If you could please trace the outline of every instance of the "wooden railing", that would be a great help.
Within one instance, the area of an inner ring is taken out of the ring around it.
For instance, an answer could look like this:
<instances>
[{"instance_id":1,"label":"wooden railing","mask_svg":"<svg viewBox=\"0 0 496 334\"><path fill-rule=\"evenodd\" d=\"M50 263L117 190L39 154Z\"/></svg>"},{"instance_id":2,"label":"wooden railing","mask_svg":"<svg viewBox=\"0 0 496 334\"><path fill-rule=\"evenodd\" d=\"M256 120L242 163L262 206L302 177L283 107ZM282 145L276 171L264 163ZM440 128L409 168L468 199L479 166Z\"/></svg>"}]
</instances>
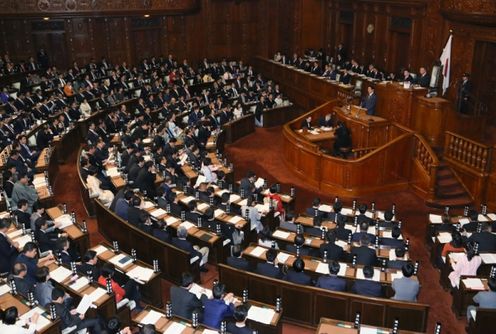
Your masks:
<instances>
[{"instance_id":1,"label":"wooden railing","mask_svg":"<svg viewBox=\"0 0 496 334\"><path fill-rule=\"evenodd\" d=\"M368 147L364 148L357 148L352 150L353 156L354 159L358 159L371 152L376 149L378 148L376 147Z\"/></svg>"},{"instance_id":2,"label":"wooden railing","mask_svg":"<svg viewBox=\"0 0 496 334\"><path fill-rule=\"evenodd\" d=\"M444 153L445 157L468 167L480 173L488 173L490 170L492 154L492 149L491 147L451 132L447 131L446 135Z\"/></svg>"},{"instance_id":3,"label":"wooden railing","mask_svg":"<svg viewBox=\"0 0 496 334\"><path fill-rule=\"evenodd\" d=\"M417 170L418 176L422 177L426 182L422 190L425 191L426 198L430 200L434 200L436 192L437 172L439 165L439 160L437 156L425 139L420 134L414 133L414 143L415 141L413 159L421 169ZM414 184L414 189L416 186Z\"/></svg>"}]
</instances>

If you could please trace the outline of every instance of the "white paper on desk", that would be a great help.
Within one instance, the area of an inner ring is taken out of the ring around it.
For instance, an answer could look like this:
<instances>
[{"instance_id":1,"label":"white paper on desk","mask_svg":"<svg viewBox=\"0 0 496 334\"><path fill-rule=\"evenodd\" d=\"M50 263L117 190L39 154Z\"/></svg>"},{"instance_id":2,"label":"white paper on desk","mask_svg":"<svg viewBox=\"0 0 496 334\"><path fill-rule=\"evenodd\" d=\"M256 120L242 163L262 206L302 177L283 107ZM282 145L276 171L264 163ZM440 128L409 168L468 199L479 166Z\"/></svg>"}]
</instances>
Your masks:
<instances>
[{"instance_id":1,"label":"white paper on desk","mask_svg":"<svg viewBox=\"0 0 496 334\"><path fill-rule=\"evenodd\" d=\"M242 198L239 195L235 194L231 194L229 198L229 201L232 203L234 203L240 200Z\"/></svg>"},{"instance_id":2,"label":"white paper on desk","mask_svg":"<svg viewBox=\"0 0 496 334\"><path fill-rule=\"evenodd\" d=\"M168 226L169 226L179 221L180 220L175 217L171 216L170 216L166 218L165 221L167 225Z\"/></svg>"},{"instance_id":3,"label":"white paper on desk","mask_svg":"<svg viewBox=\"0 0 496 334\"><path fill-rule=\"evenodd\" d=\"M305 241L304 244L307 245L311 245L311 244L314 239L312 238L307 237L306 239L305 237Z\"/></svg>"},{"instance_id":4,"label":"white paper on desk","mask_svg":"<svg viewBox=\"0 0 496 334\"><path fill-rule=\"evenodd\" d=\"M182 223L178 226L184 227L187 231L188 230L193 227L195 227L195 225L190 222L186 221Z\"/></svg>"},{"instance_id":5,"label":"white paper on desk","mask_svg":"<svg viewBox=\"0 0 496 334\"><path fill-rule=\"evenodd\" d=\"M479 254L483 262L483 263L488 264L495 264L496 262L496 254L492 253L481 253Z\"/></svg>"},{"instance_id":6,"label":"white paper on desk","mask_svg":"<svg viewBox=\"0 0 496 334\"><path fill-rule=\"evenodd\" d=\"M239 216L234 216L230 218L228 222L232 224L236 224L241 221L243 220L243 218Z\"/></svg>"},{"instance_id":7,"label":"white paper on desk","mask_svg":"<svg viewBox=\"0 0 496 334\"><path fill-rule=\"evenodd\" d=\"M318 266L317 264L316 272L321 274L325 274L325 275L329 274L329 265L327 263L319 262Z\"/></svg>"},{"instance_id":8,"label":"white paper on desk","mask_svg":"<svg viewBox=\"0 0 496 334\"><path fill-rule=\"evenodd\" d=\"M41 177L42 176L38 177L35 177L32 182L35 187L37 186L35 185L46 185L46 181L45 177Z\"/></svg>"},{"instance_id":9,"label":"white paper on desk","mask_svg":"<svg viewBox=\"0 0 496 334\"><path fill-rule=\"evenodd\" d=\"M217 196L222 197L222 196L224 193L228 193L229 191L225 189L220 189L222 190L218 190L216 193Z\"/></svg>"},{"instance_id":10,"label":"white paper on desk","mask_svg":"<svg viewBox=\"0 0 496 334\"><path fill-rule=\"evenodd\" d=\"M203 334L218 334L219 332L214 330L208 329L204 329L202 333Z\"/></svg>"},{"instance_id":11,"label":"white paper on desk","mask_svg":"<svg viewBox=\"0 0 496 334\"><path fill-rule=\"evenodd\" d=\"M313 135L318 135L320 132L316 129L314 130L309 130L308 132Z\"/></svg>"},{"instance_id":12,"label":"white paper on desk","mask_svg":"<svg viewBox=\"0 0 496 334\"><path fill-rule=\"evenodd\" d=\"M150 213L154 218L158 218L165 215L166 214L168 213L164 210L160 208L159 208L157 209L156 209L150 212Z\"/></svg>"},{"instance_id":13,"label":"white paper on desk","mask_svg":"<svg viewBox=\"0 0 496 334\"><path fill-rule=\"evenodd\" d=\"M342 248L345 248L347 246L347 242L346 242L342 240L337 240L336 239L335 244Z\"/></svg>"},{"instance_id":14,"label":"white paper on desk","mask_svg":"<svg viewBox=\"0 0 496 334\"><path fill-rule=\"evenodd\" d=\"M373 218L373 214L374 215L372 212L368 211L366 211L365 214L365 216L369 218Z\"/></svg>"},{"instance_id":15,"label":"white paper on desk","mask_svg":"<svg viewBox=\"0 0 496 334\"><path fill-rule=\"evenodd\" d=\"M209 205L205 203L201 203L197 205L197 210L200 211L204 211L208 209L209 207Z\"/></svg>"},{"instance_id":16,"label":"white paper on desk","mask_svg":"<svg viewBox=\"0 0 496 334\"><path fill-rule=\"evenodd\" d=\"M64 267L60 266L54 270L50 272L50 277L57 282L60 283L62 282L72 275L72 271Z\"/></svg>"},{"instance_id":17,"label":"white paper on desk","mask_svg":"<svg viewBox=\"0 0 496 334\"><path fill-rule=\"evenodd\" d=\"M367 233L370 234L374 235L376 234L376 230L375 226L369 226L367 230ZM356 231L359 232L359 229Z\"/></svg>"},{"instance_id":18,"label":"white paper on desk","mask_svg":"<svg viewBox=\"0 0 496 334\"><path fill-rule=\"evenodd\" d=\"M164 334L175 334L182 333L183 330L186 329L186 325L176 322L172 321L174 322L170 322L170 324L166 330L165 329Z\"/></svg>"},{"instance_id":19,"label":"white paper on desk","mask_svg":"<svg viewBox=\"0 0 496 334\"><path fill-rule=\"evenodd\" d=\"M90 296L88 295L83 295L82 299L81 300L76 309L77 313L81 315L84 315L88 309L89 309L92 304L92 300Z\"/></svg>"},{"instance_id":20,"label":"white paper on desk","mask_svg":"<svg viewBox=\"0 0 496 334\"><path fill-rule=\"evenodd\" d=\"M256 246L252 251L251 249L250 255L257 257L259 257L265 253L266 251L266 249L262 247Z\"/></svg>"},{"instance_id":21,"label":"white paper on desk","mask_svg":"<svg viewBox=\"0 0 496 334\"><path fill-rule=\"evenodd\" d=\"M158 321L160 318L165 317L165 315L154 310L150 310L146 316L140 321L140 324L146 325L149 324L155 325Z\"/></svg>"},{"instance_id":22,"label":"white paper on desk","mask_svg":"<svg viewBox=\"0 0 496 334\"><path fill-rule=\"evenodd\" d=\"M464 256L466 254L463 252L450 252L452 253L448 253L448 255L450 259L451 263L457 263L460 259L460 258Z\"/></svg>"},{"instance_id":23,"label":"white paper on desk","mask_svg":"<svg viewBox=\"0 0 496 334\"><path fill-rule=\"evenodd\" d=\"M79 278L72 284L70 286L73 290L78 291L85 287L89 284L89 279L84 276L83 276Z\"/></svg>"},{"instance_id":24,"label":"white paper on desk","mask_svg":"<svg viewBox=\"0 0 496 334\"><path fill-rule=\"evenodd\" d=\"M244 199L240 201L237 203L239 206L247 206L248 201L246 200L248 199Z\"/></svg>"},{"instance_id":25,"label":"white paper on desk","mask_svg":"<svg viewBox=\"0 0 496 334\"><path fill-rule=\"evenodd\" d=\"M352 209L346 208L342 208L340 212L343 215L347 216L352 215L353 212Z\"/></svg>"},{"instance_id":26,"label":"white paper on desk","mask_svg":"<svg viewBox=\"0 0 496 334\"><path fill-rule=\"evenodd\" d=\"M116 267L123 268L125 267L133 261L132 257L129 256L121 253L121 254L116 255L109 259L108 261L116 266ZM123 263L119 262L122 260L126 258L127 256L127 260Z\"/></svg>"},{"instance_id":27,"label":"white paper on desk","mask_svg":"<svg viewBox=\"0 0 496 334\"><path fill-rule=\"evenodd\" d=\"M0 219L4 219L5 218L10 217L10 213L6 211L4 211L0 213Z\"/></svg>"},{"instance_id":28,"label":"white paper on desk","mask_svg":"<svg viewBox=\"0 0 496 334\"><path fill-rule=\"evenodd\" d=\"M112 177L120 176L120 173L117 167L113 167L106 170L106 172L107 176Z\"/></svg>"},{"instance_id":29,"label":"white paper on desk","mask_svg":"<svg viewBox=\"0 0 496 334\"><path fill-rule=\"evenodd\" d=\"M254 207L261 213L264 213L269 212L270 208L269 209L269 204L258 204Z\"/></svg>"},{"instance_id":30,"label":"white paper on desk","mask_svg":"<svg viewBox=\"0 0 496 334\"><path fill-rule=\"evenodd\" d=\"M391 273L391 280L394 281L395 279L399 279L403 277L403 275L401 271L397 271L393 273Z\"/></svg>"},{"instance_id":31,"label":"white paper on desk","mask_svg":"<svg viewBox=\"0 0 496 334\"><path fill-rule=\"evenodd\" d=\"M429 220L431 224L441 224L442 222L442 217L441 215L433 214L429 214Z\"/></svg>"},{"instance_id":32,"label":"white paper on desk","mask_svg":"<svg viewBox=\"0 0 496 334\"><path fill-rule=\"evenodd\" d=\"M247 318L249 319L260 323L269 324L271 323L273 318L275 314L274 310L270 308L265 308L259 307L252 305L249 310L248 313Z\"/></svg>"},{"instance_id":33,"label":"white paper on desk","mask_svg":"<svg viewBox=\"0 0 496 334\"><path fill-rule=\"evenodd\" d=\"M487 217L481 214L479 214L478 217L478 221L484 222L489 220Z\"/></svg>"},{"instance_id":34,"label":"white paper on desk","mask_svg":"<svg viewBox=\"0 0 496 334\"><path fill-rule=\"evenodd\" d=\"M143 158L145 162L148 161L152 160L152 157L149 155L144 155Z\"/></svg>"},{"instance_id":35,"label":"white paper on desk","mask_svg":"<svg viewBox=\"0 0 496 334\"><path fill-rule=\"evenodd\" d=\"M188 196L186 197L181 199L181 203L182 202L186 204L187 204L191 201L196 199L192 196Z\"/></svg>"},{"instance_id":36,"label":"white paper on desk","mask_svg":"<svg viewBox=\"0 0 496 334\"><path fill-rule=\"evenodd\" d=\"M59 229L63 229L74 224L73 223L71 216L68 214L63 214L55 219L54 222L54 223L59 224Z\"/></svg>"},{"instance_id":37,"label":"white paper on desk","mask_svg":"<svg viewBox=\"0 0 496 334\"><path fill-rule=\"evenodd\" d=\"M13 241L18 243L19 244L19 248L21 249L23 248L25 244L32 241L31 237L28 233L27 235L22 236L15 239Z\"/></svg>"},{"instance_id":38,"label":"white paper on desk","mask_svg":"<svg viewBox=\"0 0 496 334\"><path fill-rule=\"evenodd\" d=\"M89 295L91 297L92 303L94 303L99 299L106 294L106 290L102 288L98 287Z\"/></svg>"},{"instance_id":39,"label":"white paper on desk","mask_svg":"<svg viewBox=\"0 0 496 334\"><path fill-rule=\"evenodd\" d=\"M443 244L451 242L452 238L451 233L447 232L440 232L437 237L438 241Z\"/></svg>"},{"instance_id":40,"label":"white paper on desk","mask_svg":"<svg viewBox=\"0 0 496 334\"><path fill-rule=\"evenodd\" d=\"M24 232L20 229L7 234L8 237L12 240L18 237L23 234L21 233Z\"/></svg>"},{"instance_id":41,"label":"white paper on desk","mask_svg":"<svg viewBox=\"0 0 496 334\"><path fill-rule=\"evenodd\" d=\"M226 212L221 209L216 209L214 212L214 217L217 218L225 214L225 213Z\"/></svg>"},{"instance_id":42,"label":"white paper on desk","mask_svg":"<svg viewBox=\"0 0 496 334\"><path fill-rule=\"evenodd\" d=\"M264 179L259 177L255 182L254 184L256 188L260 188L263 187L263 186L265 182L265 180Z\"/></svg>"},{"instance_id":43,"label":"white paper on desk","mask_svg":"<svg viewBox=\"0 0 496 334\"><path fill-rule=\"evenodd\" d=\"M138 265L134 268L125 274L131 278L136 279L143 282L148 282L151 278L153 276L154 272L152 269L144 267Z\"/></svg>"},{"instance_id":44,"label":"white paper on desk","mask_svg":"<svg viewBox=\"0 0 496 334\"><path fill-rule=\"evenodd\" d=\"M197 178L195 183L194 188L198 188L201 183L205 183L206 181L206 177L203 175L199 174Z\"/></svg>"},{"instance_id":45,"label":"white paper on desk","mask_svg":"<svg viewBox=\"0 0 496 334\"><path fill-rule=\"evenodd\" d=\"M375 268L374 270L374 274L372 278L367 280L370 280L378 282L380 281L380 269ZM359 279L366 279L363 274L363 269L358 269L357 271L356 278Z\"/></svg>"},{"instance_id":46,"label":"white paper on desk","mask_svg":"<svg viewBox=\"0 0 496 334\"><path fill-rule=\"evenodd\" d=\"M323 204L319 206L318 209L320 211L328 213L332 212L332 207L329 205Z\"/></svg>"},{"instance_id":47,"label":"white paper on desk","mask_svg":"<svg viewBox=\"0 0 496 334\"><path fill-rule=\"evenodd\" d=\"M487 216L491 221L496 221L496 214L494 213L488 213Z\"/></svg>"},{"instance_id":48,"label":"white paper on desk","mask_svg":"<svg viewBox=\"0 0 496 334\"><path fill-rule=\"evenodd\" d=\"M291 234L288 232L286 232L281 230L277 230L273 233L273 237L275 237L281 239L287 239Z\"/></svg>"},{"instance_id":49,"label":"white paper on desk","mask_svg":"<svg viewBox=\"0 0 496 334\"><path fill-rule=\"evenodd\" d=\"M11 290L9 285L8 284L4 284L0 286L0 296L6 293L9 293Z\"/></svg>"},{"instance_id":50,"label":"white paper on desk","mask_svg":"<svg viewBox=\"0 0 496 334\"><path fill-rule=\"evenodd\" d=\"M148 201L144 201L142 205L143 210L144 209L148 209L154 207L154 204L152 202Z\"/></svg>"},{"instance_id":51,"label":"white paper on desk","mask_svg":"<svg viewBox=\"0 0 496 334\"><path fill-rule=\"evenodd\" d=\"M108 250L109 250L108 248L102 245L97 245L99 246L94 247L92 250L96 252L98 256L99 255L103 253Z\"/></svg>"},{"instance_id":52,"label":"white paper on desk","mask_svg":"<svg viewBox=\"0 0 496 334\"><path fill-rule=\"evenodd\" d=\"M485 290L485 287L481 279L477 278L467 278L462 280L464 284L468 289L477 290Z\"/></svg>"},{"instance_id":53,"label":"white paper on desk","mask_svg":"<svg viewBox=\"0 0 496 334\"><path fill-rule=\"evenodd\" d=\"M371 327L367 327L362 325L360 328L359 334L377 334L378 332L377 328Z\"/></svg>"},{"instance_id":54,"label":"white paper on desk","mask_svg":"<svg viewBox=\"0 0 496 334\"><path fill-rule=\"evenodd\" d=\"M279 252L277 256L277 260L279 264L280 263L285 264L287 260L291 257L291 255L287 253Z\"/></svg>"},{"instance_id":55,"label":"white paper on desk","mask_svg":"<svg viewBox=\"0 0 496 334\"><path fill-rule=\"evenodd\" d=\"M189 291L190 292L196 295L198 299L200 299L202 294L204 294L209 298L213 298L213 295L212 290L204 288L199 285L195 283L193 283L192 286Z\"/></svg>"},{"instance_id":56,"label":"white paper on desk","mask_svg":"<svg viewBox=\"0 0 496 334\"><path fill-rule=\"evenodd\" d=\"M50 324L50 320L49 320L45 317L41 315L45 313L45 311L39 307L36 307L19 317L20 319L19 323L26 324L29 322L29 318L30 318L36 313L40 315L37 322L35 327L37 332L38 331L39 331Z\"/></svg>"},{"instance_id":57,"label":"white paper on desk","mask_svg":"<svg viewBox=\"0 0 496 334\"><path fill-rule=\"evenodd\" d=\"M461 218L460 217L459 222L461 225L462 226L469 223L471 221L467 218Z\"/></svg>"}]
</instances>

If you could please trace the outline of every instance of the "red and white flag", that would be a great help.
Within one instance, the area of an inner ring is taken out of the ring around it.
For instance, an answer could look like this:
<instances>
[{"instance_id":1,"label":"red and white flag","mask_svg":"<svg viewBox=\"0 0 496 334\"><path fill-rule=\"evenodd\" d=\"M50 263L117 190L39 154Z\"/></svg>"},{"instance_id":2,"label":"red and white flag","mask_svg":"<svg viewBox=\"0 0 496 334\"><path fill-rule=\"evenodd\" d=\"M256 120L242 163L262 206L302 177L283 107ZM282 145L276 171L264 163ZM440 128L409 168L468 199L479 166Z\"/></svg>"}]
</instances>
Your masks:
<instances>
[{"instance_id":1,"label":"red and white flag","mask_svg":"<svg viewBox=\"0 0 496 334\"><path fill-rule=\"evenodd\" d=\"M451 61L451 57L452 39L453 35L451 33L441 55L440 60L442 67L442 72L443 80L442 84L443 94L444 95L450 84L450 79Z\"/></svg>"}]
</instances>

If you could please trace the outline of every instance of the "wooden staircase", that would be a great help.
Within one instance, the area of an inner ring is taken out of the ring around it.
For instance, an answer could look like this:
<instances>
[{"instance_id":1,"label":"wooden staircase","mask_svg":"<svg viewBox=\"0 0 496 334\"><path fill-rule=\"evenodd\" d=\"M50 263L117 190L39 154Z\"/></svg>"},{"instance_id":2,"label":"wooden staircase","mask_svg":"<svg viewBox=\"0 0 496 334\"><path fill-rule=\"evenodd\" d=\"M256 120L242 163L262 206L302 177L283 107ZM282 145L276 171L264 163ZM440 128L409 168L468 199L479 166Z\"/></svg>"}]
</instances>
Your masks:
<instances>
[{"instance_id":1,"label":"wooden staircase","mask_svg":"<svg viewBox=\"0 0 496 334\"><path fill-rule=\"evenodd\" d=\"M437 173L436 184L436 198L432 201L427 201L427 205L431 207L442 208L448 206L451 208L461 208L472 205L473 201L463 186L458 180L452 170L445 162L441 160Z\"/></svg>"}]
</instances>

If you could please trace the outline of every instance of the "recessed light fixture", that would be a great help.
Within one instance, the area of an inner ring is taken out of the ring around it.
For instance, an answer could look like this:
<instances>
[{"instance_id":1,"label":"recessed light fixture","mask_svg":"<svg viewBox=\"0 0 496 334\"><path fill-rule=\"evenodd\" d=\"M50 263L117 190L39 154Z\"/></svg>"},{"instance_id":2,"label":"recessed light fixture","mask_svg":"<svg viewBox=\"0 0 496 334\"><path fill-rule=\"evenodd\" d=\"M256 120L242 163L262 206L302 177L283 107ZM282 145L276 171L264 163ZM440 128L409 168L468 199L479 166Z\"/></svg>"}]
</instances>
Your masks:
<instances>
[{"instance_id":1,"label":"recessed light fixture","mask_svg":"<svg viewBox=\"0 0 496 334\"><path fill-rule=\"evenodd\" d=\"M149 14L145 14L144 16L145 18L149 18L151 16Z\"/></svg>"},{"instance_id":2,"label":"recessed light fixture","mask_svg":"<svg viewBox=\"0 0 496 334\"><path fill-rule=\"evenodd\" d=\"M43 17L43 20L47 21L51 19L48 17Z\"/></svg>"}]
</instances>

